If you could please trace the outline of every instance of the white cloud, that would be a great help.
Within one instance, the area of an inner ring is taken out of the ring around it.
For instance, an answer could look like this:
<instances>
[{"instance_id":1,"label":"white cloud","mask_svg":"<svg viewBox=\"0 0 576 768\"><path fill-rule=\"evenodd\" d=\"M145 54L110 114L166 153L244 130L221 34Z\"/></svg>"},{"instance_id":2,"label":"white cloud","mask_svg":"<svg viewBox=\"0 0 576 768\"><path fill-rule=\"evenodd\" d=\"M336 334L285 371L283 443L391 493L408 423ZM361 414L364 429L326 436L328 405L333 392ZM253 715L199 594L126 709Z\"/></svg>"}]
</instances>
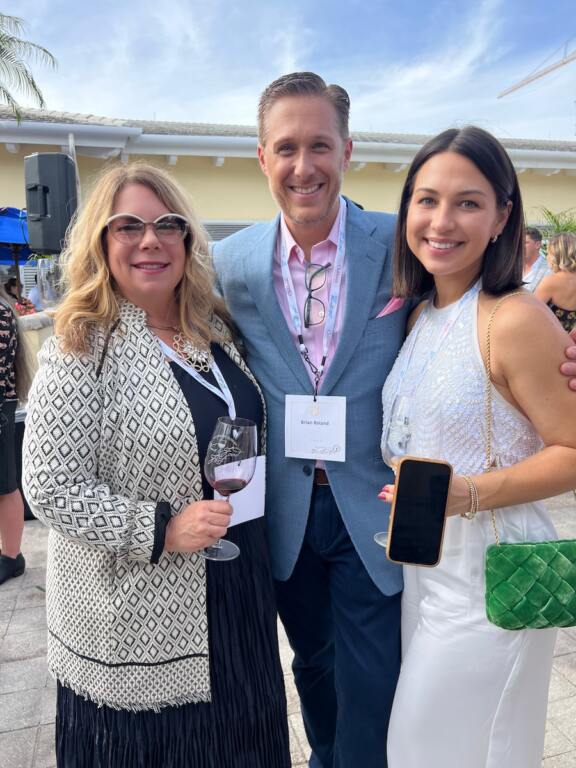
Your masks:
<instances>
[{"instance_id":1,"label":"white cloud","mask_svg":"<svg viewBox=\"0 0 576 768\"><path fill-rule=\"evenodd\" d=\"M241 6L222 0L170 0L161 4L156 0L106 0L82 6L69 0L20 0L18 13L28 21L28 37L50 48L60 61L57 73L34 65L34 72L51 109L133 118L254 124L258 95L269 82L284 72L310 68L345 86L352 97L352 128L379 131L433 133L455 123L475 122L506 136L574 137L573 81L576 62L553 75L498 102L496 96L503 88L527 74L539 64L540 54L531 47L518 45L514 4L506 0L480 0L474 4L464 4L459 0L440 0L433 6L411 0L402 9L391 3L377 7L350 0L345 11L333 12L324 0L312 5L302 0L286 3L273 0L246 0ZM341 25L349 17L350 30ZM381 19L383 35L376 34Z\"/></svg>"},{"instance_id":2,"label":"white cloud","mask_svg":"<svg viewBox=\"0 0 576 768\"><path fill-rule=\"evenodd\" d=\"M303 19L296 17L291 19L286 24L286 19L283 19L282 27L265 36L269 38L270 49L273 56L274 68L279 74L300 71L305 67L304 63L312 52L314 43L314 34L305 24Z\"/></svg>"},{"instance_id":3,"label":"white cloud","mask_svg":"<svg viewBox=\"0 0 576 768\"><path fill-rule=\"evenodd\" d=\"M433 115L443 111L445 105L469 90L481 65L494 58L494 49L498 47L499 16L501 0L483 0L481 4L470 6L469 16L459 17L456 24L448 27L443 35L437 36L437 49L432 55L428 52L425 60L418 60L407 63L393 62L378 69L372 74L372 80L377 85L353 100L354 116L356 124L372 124L371 115L394 111L393 121L397 124L399 117L404 120L407 116L413 127L424 113Z\"/></svg>"},{"instance_id":4,"label":"white cloud","mask_svg":"<svg viewBox=\"0 0 576 768\"><path fill-rule=\"evenodd\" d=\"M512 69L509 57L511 41L504 39L503 32L506 8L505 0L484 0L442 24L443 34L435 34L436 46L419 59L385 62L370 73L360 72L349 83L352 100L351 125L358 130L372 130L390 132L435 133L452 125L477 123L502 136L571 138L574 134L574 122L567 104L569 80L573 82L574 73L565 73L563 82L543 81L536 95L528 90L518 92L515 98L496 99L497 95L511 82L518 80L534 67L531 48L527 47L524 56L515 60ZM533 110L534 102L540 106Z\"/></svg>"}]
</instances>

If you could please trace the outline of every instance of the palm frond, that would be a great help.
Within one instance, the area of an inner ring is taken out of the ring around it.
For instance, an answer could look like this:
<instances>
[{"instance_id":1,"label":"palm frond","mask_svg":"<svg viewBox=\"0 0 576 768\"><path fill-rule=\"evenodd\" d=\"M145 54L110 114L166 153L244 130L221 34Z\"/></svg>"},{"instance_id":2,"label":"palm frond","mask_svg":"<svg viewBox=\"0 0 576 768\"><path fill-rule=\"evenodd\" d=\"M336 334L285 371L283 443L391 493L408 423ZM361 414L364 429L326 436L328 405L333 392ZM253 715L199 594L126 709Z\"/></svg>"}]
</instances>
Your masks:
<instances>
[{"instance_id":1,"label":"palm frond","mask_svg":"<svg viewBox=\"0 0 576 768\"><path fill-rule=\"evenodd\" d=\"M10 92L0 83L0 102L7 104L14 114L18 123L20 123L22 115L18 104Z\"/></svg>"},{"instance_id":2,"label":"palm frond","mask_svg":"<svg viewBox=\"0 0 576 768\"><path fill-rule=\"evenodd\" d=\"M57 63L55 57L43 46L3 32L0 27L0 55L5 51L12 52L21 59L32 59L40 64L48 66L55 70Z\"/></svg>"},{"instance_id":3,"label":"palm frond","mask_svg":"<svg viewBox=\"0 0 576 768\"><path fill-rule=\"evenodd\" d=\"M25 29L25 25L24 20L19 17L9 15L0 13L0 30L4 29L9 31L9 32L17 35L22 33Z\"/></svg>"},{"instance_id":4,"label":"palm frond","mask_svg":"<svg viewBox=\"0 0 576 768\"><path fill-rule=\"evenodd\" d=\"M7 104L13 111L19 122L21 118L20 109L11 91L16 90L30 96L41 108L45 107L45 102L41 91L27 63L30 60L54 69L58 65L55 57L44 47L35 43L25 40L20 36L25 28L23 20L18 17L0 13L0 100Z\"/></svg>"},{"instance_id":5,"label":"palm frond","mask_svg":"<svg viewBox=\"0 0 576 768\"><path fill-rule=\"evenodd\" d=\"M574 207L556 213L545 207L541 207L540 210L544 218L546 225L547 234L550 236L564 232L576 232L576 208Z\"/></svg>"}]
</instances>

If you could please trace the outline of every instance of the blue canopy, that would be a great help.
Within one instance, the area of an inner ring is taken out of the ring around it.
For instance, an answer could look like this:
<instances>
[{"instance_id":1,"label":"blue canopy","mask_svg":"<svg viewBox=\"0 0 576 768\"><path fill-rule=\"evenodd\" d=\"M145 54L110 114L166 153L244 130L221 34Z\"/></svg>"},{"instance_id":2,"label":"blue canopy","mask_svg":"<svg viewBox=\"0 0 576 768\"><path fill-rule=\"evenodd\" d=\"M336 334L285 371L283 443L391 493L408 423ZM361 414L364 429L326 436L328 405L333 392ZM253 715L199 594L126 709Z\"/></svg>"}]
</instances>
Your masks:
<instances>
[{"instance_id":1,"label":"blue canopy","mask_svg":"<svg viewBox=\"0 0 576 768\"><path fill-rule=\"evenodd\" d=\"M27 215L25 210L9 207L0 207L0 263L14 264L16 255L19 258L27 258L31 252L28 246L28 238Z\"/></svg>"}]
</instances>

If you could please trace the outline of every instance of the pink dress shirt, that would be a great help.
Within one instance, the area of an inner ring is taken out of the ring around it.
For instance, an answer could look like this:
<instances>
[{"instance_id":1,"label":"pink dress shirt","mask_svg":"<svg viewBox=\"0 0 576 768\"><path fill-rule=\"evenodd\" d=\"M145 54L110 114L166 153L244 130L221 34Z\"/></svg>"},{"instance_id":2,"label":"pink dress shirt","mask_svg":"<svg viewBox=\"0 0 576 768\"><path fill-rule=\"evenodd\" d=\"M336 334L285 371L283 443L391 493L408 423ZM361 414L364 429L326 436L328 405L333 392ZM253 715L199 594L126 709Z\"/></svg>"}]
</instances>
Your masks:
<instances>
[{"instance_id":1,"label":"pink dress shirt","mask_svg":"<svg viewBox=\"0 0 576 768\"><path fill-rule=\"evenodd\" d=\"M322 359L324 328L324 321L305 329L304 322L304 306L307 296L305 284L306 261L303 251L293 238L282 215L281 223L276 245L273 267L273 283L282 312L295 344L299 348L298 337L292 323L281 270L281 237L284 238L288 255L288 265L292 277L297 305L300 312L303 336L310 358L315 365L319 365ZM336 258L339 230L340 208L327 239L313 246L311 253L311 263L321 266L331 262L326 274L326 281L323 287L313 293L314 297L320 299L327 308L332 280L334 263ZM334 333L332 337L322 378L320 382L320 393L339 341L343 321L346 302L347 263L346 255L343 261L342 279ZM312 383L314 383L314 376L308 365L303 361ZM347 205L341 198L340 205Z\"/></svg>"}]
</instances>

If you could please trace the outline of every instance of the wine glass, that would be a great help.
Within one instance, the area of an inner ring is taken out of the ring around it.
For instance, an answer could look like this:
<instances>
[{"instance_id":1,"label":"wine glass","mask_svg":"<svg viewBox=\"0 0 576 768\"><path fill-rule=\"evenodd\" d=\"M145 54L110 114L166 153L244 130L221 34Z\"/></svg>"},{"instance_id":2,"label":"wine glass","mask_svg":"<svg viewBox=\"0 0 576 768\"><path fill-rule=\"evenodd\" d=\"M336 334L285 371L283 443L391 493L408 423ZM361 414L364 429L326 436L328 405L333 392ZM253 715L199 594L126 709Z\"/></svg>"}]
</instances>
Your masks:
<instances>
[{"instance_id":1,"label":"wine glass","mask_svg":"<svg viewBox=\"0 0 576 768\"><path fill-rule=\"evenodd\" d=\"M209 443L204 464L205 478L216 491L227 499L229 495L243 489L252 478L255 470L257 454L257 433L256 424L252 421L240 418L219 417ZM240 553L238 546L232 542L220 539L217 543L200 551L206 559L222 561L235 559Z\"/></svg>"},{"instance_id":2,"label":"wine glass","mask_svg":"<svg viewBox=\"0 0 576 768\"><path fill-rule=\"evenodd\" d=\"M383 458L386 464L391 467L395 474L395 465L398 458L407 454L411 436L410 415L410 399L405 396L400 396L394 401L383 447ZM388 531L383 532L379 532L374 535L374 541L379 545L386 548L388 540Z\"/></svg>"}]
</instances>

